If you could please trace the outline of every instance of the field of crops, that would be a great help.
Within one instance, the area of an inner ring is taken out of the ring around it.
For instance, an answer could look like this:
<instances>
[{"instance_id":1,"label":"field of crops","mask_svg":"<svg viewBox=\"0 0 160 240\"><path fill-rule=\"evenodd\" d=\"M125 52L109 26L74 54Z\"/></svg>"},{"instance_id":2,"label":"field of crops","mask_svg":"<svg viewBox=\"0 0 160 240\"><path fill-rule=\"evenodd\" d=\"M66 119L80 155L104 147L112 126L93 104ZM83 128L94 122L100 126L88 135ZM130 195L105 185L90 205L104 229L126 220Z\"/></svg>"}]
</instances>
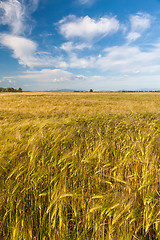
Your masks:
<instances>
[{"instance_id":1,"label":"field of crops","mask_svg":"<svg viewBox=\"0 0 160 240\"><path fill-rule=\"evenodd\" d=\"M0 93L0 239L7 240L141 240L160 239L160 93Z\"/></svg>"}]
</instances>

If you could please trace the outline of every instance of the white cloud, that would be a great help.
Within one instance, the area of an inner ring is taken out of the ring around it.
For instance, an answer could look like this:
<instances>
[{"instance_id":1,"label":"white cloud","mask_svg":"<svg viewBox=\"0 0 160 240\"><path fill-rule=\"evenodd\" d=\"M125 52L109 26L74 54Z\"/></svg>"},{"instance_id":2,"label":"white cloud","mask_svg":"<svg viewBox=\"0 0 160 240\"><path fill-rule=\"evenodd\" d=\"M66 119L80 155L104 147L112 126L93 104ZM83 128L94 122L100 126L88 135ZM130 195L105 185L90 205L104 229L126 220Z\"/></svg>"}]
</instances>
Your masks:
<instances>
[{"instance_id":1,"label":"white cloud","mask_svg":"<svg viewBox=\"0 0 160 240\"><path fill-rule=\"evenodd\" d=\"M87 56L79 57L79 55L72 51L76 47L80 49L81 47L75 44L71 43L63 46L66 51L70 51L68 57L55 57L51 56L48 52L37 52L37 44L29 39L23 37L8 35L10 34L0 34L0 43L4 46L12 50L14 58L18 59L19 63L20 64L31 67L50 67L66 69L68 68L77 69L94 69L98 71L109 72L114 72L118 74L131 74L135 75L140 74L158 74L160 71L160 64L159 66L160 58L160 45L156 44L146 51L143 50L137 46L131 46L127 45L117 46L106 48L104 52L102 52L96 56Z\"/></svg>"},{"instance_id":2,"label":"white cloud","mask_svg":"<svg viewBox=\"0 0 160 240\"><path fill-rule=\"evenodd\" d=\"M151 23L151 16L149 14L143 13L137 13L136 15L132 15L130 18L131 26L132 31L140 31L140 32L145 30L150 27Z\"/></svg>"},{"instance_id":3,"label":"white cloud","mask_svg":"<svg viewBox=\"0 0 160 240\"><path fill-rule=\"evenodd\" d=\"M106 49L106 54L104 54L100 59L99 57L95 65L97 66L104 71L113 71L119 73L127 73L133 74L141 72L142 73L148 73L152 70L150 69L155 69L155 67L160 60L160 48L152 48L147 50L149 51L142 51L139 47L135 46L133 47L126 45L122 46L117 46L109 48Z\"/></svg>"},{"instance_id":4,"label":"white cloud","mask_svg":"<svg viewBox=\"0 0 160 240\"><path fill-rule=\"evenodd\" d=\"M121 76L128 75L134 75L135 77L140 74L140 75L145 74L159 74L160 72L160 46L158 45L149 49L147 50L149 51L144 51L137 46L121 45L123 46L116 46L108 48L106 48L104 52L96 56L78 57L78 55L74 53L75 54L71 53L67 59L64 60L67 62L69 68L81 69L85 69L89 70L94 69L94 70L106 72L108 74L112 74L113 72L116 74L123 75Z\"/></svg>"},{"instance_id":5,"label":"white cloud","mask_svg":"<svg viewBox=\"0 0 160 240\"><path fill-rule=\"evenodd\" d=\"M130 42L134 41L141 37L141 34L137 32L130 32L127 36L127 40Z\"/></svg>"},{"instance_id":6,"label":"white cloud","mask_svg":"<svg viewBox=\"0 0 160 240\"><path fill-rule=\"evenodd\" d=\"M30 66L35 65L35 60L36 60L34 56L34 52L36 51L37 47L36 43L26 38L12 35L8 34L1 34L0 37L0 43L4 46L12 50L13 52L13 57L17 59L19 59L19 64L26 65L26 66Z\"/></svg>"},{"instance_id":7,"label":"white cloud","mask_svg":"<svg viewBox=\"0 0 160 240\"><path fill-rule=\"evenodd\" d=\"M58 25L61 33L68 39L72 39L71 41L66 42L61 45L60 49L69 53L69 57L60 56L53 56L47 52L43 51L39 52L38 45L33 41L27 38L17 35L18 34L22 33L22 27L24 23L24 14L25 10L20 13L20 9L23 9L18 0L8 0L10 1L0 2L0 7L6 12L2 12L2 23L10 25L13 33L9 34L0 34L0 44L5 47L9 48L12 52L12 56L18 60L19 64L27 66L31 68L36 67L48 67L67 69L67 68L78 69L97 69L97 71L111 72L113 71L118 74L127 75L132 74L157 73L159 72L160 52L160 45L155 45L147 51L144 51L137 46L132 47L127 45L117 46L105 49L105 51L97 53L97 56L78 55L80 50L93 47L89 43L81 42L80 40L91 40L99 36L104 36L116 32L120 28L120 24L116 18L117 17L104 17L97 20L91 18L87 16L78 18L78 17L71 15L61 20ZM139 14L130 17L131 29L127 37L128 41L130 42L134 41L140 37L143 31L150 27L151 21L151 16L148 14L137 13ZM35 10L39 0L30 1L30 7L32 2ZM12 25L12 19L15 13L16 17L14 23L17 22L16 26ZM49 70L48 73L48 78L57 72ZM9 3L13 3L15 4L12 11ZM79 41L77 43L72 38L79 37ZM39 73L45 76L47 73L43 71ZM70 79L71 75L67 78L63 71L63 75L65 75L66 79ZM58 78L53 79L63 79L60 74ZM11 13L10 19L6 17Z\"/></svg>"},{"instance_id":8,"label":"white cloud","mask_svg":"<svg viewBox=\"0 0 160 240\"><path fill-rule=\"evenodd\" d=\"M94 90L95 89L97 89L95 86L98 82L104 83L108 80L105 76L101 76L95 75L88 76L80 74L74 74L69 71L65 71L60 69L43 69L39 71L27 71L23 73L20 75L13 77L6 77L5 76L6 82L8 78L12 78L12 80L15 80L15 86L21 86L23 90L33 89L38 90L42 90L61 89L66 89L85 90L89 89L94 86Z\"/></svg>"},{"instance_id":9,"label":"white cloud","mask_svg":"<svg viewBox=\"0 0 160 240\"><path fill-rule=\"evenodd\" d=\"M27 12L31 13L35 11L36 11L37 8L39 3L39 0L29 0L28 3L27 5L26 3Z\"/></svg>"},{"instance_id":10,"label":"white cloud","mask_svg":"<svg viewBox=\"0 0 160 240\"><path fill-rule=\"evenodd\" d=\"M38 6L39 0L28 0L27 3L25 1L21 0L7 0L5 1L0 1L0 11L1 9L0 16L0 24L4 25L8 25L10 27L10 31L12 35L23 35L26 30L30 31L31 27L32 26L29 26L30 14L36 10Z\"/></svg>"},{"instance_id":11,"label":"white cloud","mask_svg":"<svg viewBox=\"0 0 160 240\"><path fill-rule=\"evenodd\" d=\"M62 68L66 68L68 65L63 59L62 57L55 57L51 56L48 52L38 52L37 49L38 48L37 44L33 41L29 39L23 37L11 35L12 34L0 34L0 44L8 48L13 52L12 56L17 59L18 59L19 64L30 67L30 68L44 66L42 67L46 66L50 67L51 66Z\"/></svg>"},{"instance_id":12,"label":"white cloud","mask_svg":"<svg viewBox=\"0 0 160 240\"><path fill-rule=\"evenodd\" d=\"M71 73L70 72L59 69L43 69L39 71L29 71L24 74L16 77L20 79L32 80L40 82L64 82L73 80L75 76Z\"/></svg>"},{"instance_id":13,"label":"white cloud","mask_svg":"<svg viewBox=\"0 0 160 240\"><path fill-rule=\"evenodd\" d=\"M89 69L94 67L95 59L95 57L80 57L82 58L76 57L78 56L74 53L75 54L71 54L69 57L68 62L68 66L71 68L83 69L87 69L87 68Z\"/></svg>"},{"instance_id":14,"label":"white cloud","mask_svg":"<svg viewBox=\"0 0 160 240\"><path fill-rule=\"evenodd\" d=\"M46 54L39 54L37 51L37 44L33 41L27 38L23 37L22 36L26 30L32 29L30 25L29 27L30 14L36 10L38 6L39 0L29 0L26 2L22 0L7 0L5 1L0 1L0 24L4 25L8 25L10 28L9 33L1 33L0 36L0 44L5 47L9 48L13 53L13 57L17 59L18 59L19 64L31 67L42 65L46 65L50 61L49 57L46 57Z\"/></svg>"},{"instance_id":15,"label":"white cloud","mask_svg":"<svg viewBox=\"0 0 160 240\"><path fill-rule=\"evenodd\" d=\"M144 13L138 13L135 15L130 16L130 18L131 30L127 36L127 40L130 42L132 42L136 40L141 37L142 33L147 29L150 28L152 19L151 15Z\"/></svg>"},{"instance_id":16,"label":"white cloud","mask_svg":"<svg viewBox=\"0 0 160 240\"><path fill-rule=\"evenodd\" d=\"M86 48L91 48L91 45L89 45L84 43L78 44L80 43L76 44L72 43L74 42L66 42L62 44L60 48L61 49L67 52L71 52L75 50L82 50Z\"/></svg>"},{"instance_id":17,"label":"white cloud","mask_svg":"<svg viewBox=\"0 0 160 240\"><path fill-rule=\"evenodd\" d=\"M78 82L87 81L91 82L105 80L105 77L103 76L89 76L74 74L68 71L65 71L61 69L43 69L39 71L27 71L24 73L15 77L12 76L8 77L3 77L1 81L7 81L8 79L15 80L13 79L21 80L25 80L30 81L30 80L41 83L57 83L66 82L64 83L73 82Z\"/></svg>"},{"instance_id":18,"label":"white cloud","mask_svg":"<svg viewBox=\"0 0 160 240\"><path fill-rule=\"evenodd\" d=\"M120 90L124 89L129 90L135 90L147 88L148 89L156 89L160 88L160 74L152 75L150 76L147 74L135 76L131 76L130 74L123 74L119 75L113 74L109 76L105 75L101 76L97 75L85 76L87 75L77 75L70 72L59 69L43 69L39 71L29 71L22 74L18 76L6 77L3 78L4 81L3 86L10 86L7 81L11 80L14 86L22 86L23 90L27 89L34 90L32 89L39 90L63 89L67 88L80 90L88 90L91 88L95 90Z\"/></svg>"},{"instance_id":19,"label":"white cloud","mask_svg":"<svg viewBox=\"0 0 160 240\"><path fill-rule=\"evenodd\" d=\"M58 23L60 32L66 39L79 38L83 39L92 40L93 38L100 37L115 33L116 32L119 30L119 23L116 17L103 17L98 20L93 19L88 16L82 17L79 18L73 15L69 15L68 17L64 18Z\"/></svg>"},{"instance_id":20,"label":"white cloud","mask_svg":"<svg viewBox=\"0 0 160 240\"><path fill-rule=\"evenodd\" d=\"M19 1L15 0L9 0L7 1L1 1L0 4L0 9L2 9L2 11L0 17L0 23L4 25L9 25L11 29L12 34L18 34L24 31L25 12L25 8L24 7Z\"/></svg>"},{"instance_id":21,"label":"white cloud","mask_svg":"<svg viewBox=\"0 0 160 240\"><path fill-rule=\"evenodd\" d=\"M42 67L46 66L50 67L51 66L63 68L65 68L69 65L60 57L53 57L47 52L38 52L37 49L38 48L37 44L33 41L29 39L23 37L11 35L9 34L0 34L0 44L12 50L13 54L12 56L17 59L18 59L19 64L30 67L30 68L44 66Z\"/></svg>"}]
</instances>

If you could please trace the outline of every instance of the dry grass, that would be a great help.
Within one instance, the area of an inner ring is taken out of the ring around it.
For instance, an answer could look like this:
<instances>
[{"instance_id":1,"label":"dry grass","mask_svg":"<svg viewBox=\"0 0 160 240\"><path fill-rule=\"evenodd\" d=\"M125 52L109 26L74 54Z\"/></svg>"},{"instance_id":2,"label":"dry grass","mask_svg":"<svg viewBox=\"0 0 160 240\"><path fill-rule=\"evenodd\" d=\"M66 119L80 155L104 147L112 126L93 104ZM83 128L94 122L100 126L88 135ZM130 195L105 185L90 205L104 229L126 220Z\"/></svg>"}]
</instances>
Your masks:
<instances>
[{"instance_id":1,"label":"dry grass","mask_svg":"<svg viewBox=\"0 0 160 240\"><path fill-rule=\"evenodd\" d=\"M0 94L0 188L0 216L1 226L0 235L1 239L22 240L36 239L41 240L81 239L110 240L160 239L160 106L160 94L156 94L90 93L36 93L8 94Z\"/></svg>"}]
</instances>

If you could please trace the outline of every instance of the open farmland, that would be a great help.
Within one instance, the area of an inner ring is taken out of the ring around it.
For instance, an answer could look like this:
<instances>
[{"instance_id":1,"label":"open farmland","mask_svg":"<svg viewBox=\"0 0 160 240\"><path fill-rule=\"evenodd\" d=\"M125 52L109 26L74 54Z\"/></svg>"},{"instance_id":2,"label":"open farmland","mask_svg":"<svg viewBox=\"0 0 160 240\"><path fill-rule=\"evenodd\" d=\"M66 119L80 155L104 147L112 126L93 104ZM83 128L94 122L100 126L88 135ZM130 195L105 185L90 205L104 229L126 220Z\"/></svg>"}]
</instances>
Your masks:
<instances>
[{"instance_id":1,"label":"open farmland","mask_svg":"<svg viewBox=\"0 0 160 240\"><path fill-rule=\"evenodd\" d=\"M0 98L0 221L0 239L17 240L79 240L113 240L160 239L160 93L1 93Z\"/></svg>"}]
</instances>

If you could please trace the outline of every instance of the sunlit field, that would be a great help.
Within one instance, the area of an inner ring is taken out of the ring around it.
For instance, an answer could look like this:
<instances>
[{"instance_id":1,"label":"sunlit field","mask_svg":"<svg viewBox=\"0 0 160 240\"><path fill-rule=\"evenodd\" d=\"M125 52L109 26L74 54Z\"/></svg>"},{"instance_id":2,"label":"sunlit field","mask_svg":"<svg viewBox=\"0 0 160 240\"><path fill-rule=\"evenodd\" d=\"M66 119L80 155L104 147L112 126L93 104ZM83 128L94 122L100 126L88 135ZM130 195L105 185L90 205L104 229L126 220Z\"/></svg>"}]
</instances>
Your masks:
<instances>
[{"instance_id":1,"label":"sunlit field","mask_svg":"<svg viewBox=\"0 0 160 240\"><path fill-rule=\"evenodd\" d=\"M0 93L0 239L5 240L115 240L152 240L160 239L160 93Z\"/></svg>"}]
</instances>

